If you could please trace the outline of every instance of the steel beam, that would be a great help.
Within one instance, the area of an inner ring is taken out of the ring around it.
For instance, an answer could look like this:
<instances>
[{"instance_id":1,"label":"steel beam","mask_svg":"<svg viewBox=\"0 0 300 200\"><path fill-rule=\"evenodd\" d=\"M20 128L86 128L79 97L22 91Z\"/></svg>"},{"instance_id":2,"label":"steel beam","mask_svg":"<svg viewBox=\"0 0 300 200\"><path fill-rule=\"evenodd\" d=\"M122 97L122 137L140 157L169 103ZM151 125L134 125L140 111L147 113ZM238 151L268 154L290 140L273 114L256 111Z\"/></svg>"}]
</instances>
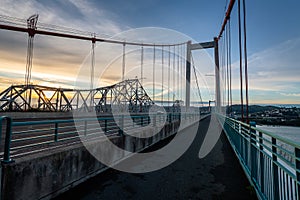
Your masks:
<instances>
[{"instance_id":1,"label":"steel beam","mask_svg":"<svg viewBox=\"0 0 300 200\"><path fill-rule=\"evenodd\" d=\"M212 42L207 42L199 43L191 44L190 46L190 50L197 50L201 49L214 48L215 46L215 41L210 41Z\"/></svg>"},{"instance_id":2,"label":"steel beam","mask_svg":"<svg viewBox=\"0 0 300 200\"><path fill-rule=\"evenodd\" d=\"M167 46L165 47L172 46L176 46L185 44L185 42L176 44L157 44L147 43L131 42L127 42L116 40L101 38L97 38L94 36L89 36L91 37L81 35L71 34L58 32L35 29L37 30L34 30L22 27L6 25L4 24L0 24L0 29L7 30L15 31L20 32L24 32L28 33L34 31L34 34L36 34L52 36L67 38L83 40L91 41L104 42L118 44L123 44L137 46L148 46L153 47L154 45L160 47Z\"/></svg>"}]
</instances>

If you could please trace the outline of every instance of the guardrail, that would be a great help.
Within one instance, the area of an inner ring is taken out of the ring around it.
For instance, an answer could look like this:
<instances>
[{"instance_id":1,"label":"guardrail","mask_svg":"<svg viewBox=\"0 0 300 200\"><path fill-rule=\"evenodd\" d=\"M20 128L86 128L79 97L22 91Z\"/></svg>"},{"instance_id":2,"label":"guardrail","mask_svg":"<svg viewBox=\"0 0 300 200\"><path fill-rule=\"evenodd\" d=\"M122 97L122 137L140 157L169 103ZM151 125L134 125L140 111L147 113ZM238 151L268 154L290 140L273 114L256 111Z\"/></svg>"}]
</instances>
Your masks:
<instances>
[{"instance_id":1,"label":"guardrail","mask_svg":"<svg viewBox=\"0 0 300 200\"><path fill-rule=\"evenodd\" d=\"M87 140L91 140L99 137L103 137L103 134L110 136L119 136L124 134L124 132L128 133L131 131L137 131L145 126L148 126L151 122L154 127L162 126L179 121L194 121L201 116L199 113L156 113L154 114L146 114L133 116L123 115L105 117L72 119L56 120L30 121L22 122L14 121L8 117L0 117L0 136L2 136L2 131L5 131L5 135L4 154L2 162L6 163L13 162L11 158L11 153L14 152L14 156L26 155L29 154L52 148L57 148L59 144L63 145L78 142L80 137L84 135ZM2 128L6 120L6 129Z\"/></svg>"},{"instance_id":2,"label":"guardrail","mask_svg":"<svg viewBox=\"0 0 300 200\"><path fill-rule=\"evenodd\" d=\"M255 127L255 123L246 124L236 120L220 115L219 116L220 123L224 124L224 129L229 140L248 178L255 189L258 197L261 199L300 199L300 145L290 140L260 129Z\"/></svg>"}]
</instances>

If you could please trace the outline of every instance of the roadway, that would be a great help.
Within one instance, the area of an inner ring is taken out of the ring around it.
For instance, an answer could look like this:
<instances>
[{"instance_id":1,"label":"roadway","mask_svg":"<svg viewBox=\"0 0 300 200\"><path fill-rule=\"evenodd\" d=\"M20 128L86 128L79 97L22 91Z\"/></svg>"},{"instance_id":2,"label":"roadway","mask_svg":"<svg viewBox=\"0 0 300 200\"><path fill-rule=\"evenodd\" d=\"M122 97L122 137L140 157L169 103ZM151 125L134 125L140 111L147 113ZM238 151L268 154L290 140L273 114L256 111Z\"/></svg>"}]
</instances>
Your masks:
<instances>
[{"instance_id":1,"label":"roadway","mask_svg":"<svg viewBox=\"0 0 300 200\"><path fill-rule=\"evenodd\" d=\"M109 169L93 178L81 184L56 198L56 200L65 199L83 199L87 200L94 199L159 199L256 199L256 196L241 168L225 135L221 133L221 136L211 152L204 159L199 159L198 155L201 144L202 144L208 129L210 118L206 118L200 122L198 131L195 139L187 151L176 161L170 165L160 170L154 172L139 174L134 174L117 171L113 169ZM151 151L161 147L168 143L173 138L169 138L155 145L146 151Z\"/></svg>"}]
</instances>

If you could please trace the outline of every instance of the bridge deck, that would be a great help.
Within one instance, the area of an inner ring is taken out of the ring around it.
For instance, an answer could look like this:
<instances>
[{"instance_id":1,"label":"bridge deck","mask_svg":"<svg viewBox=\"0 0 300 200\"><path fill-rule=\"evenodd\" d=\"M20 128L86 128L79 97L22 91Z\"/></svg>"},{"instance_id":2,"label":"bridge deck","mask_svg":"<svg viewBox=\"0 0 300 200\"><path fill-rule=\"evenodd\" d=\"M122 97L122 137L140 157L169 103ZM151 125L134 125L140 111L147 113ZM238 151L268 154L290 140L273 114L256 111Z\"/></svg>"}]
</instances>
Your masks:
<instances>
[{"instance_id":1,"label":"bridge deck","mask_svg":"<svg viewBox=\"0 0 300 200\"><path fill-rule=\"evenodd\" d=\"M203 141L208 128L210 119L208 118L200 122L200 126L195 140L185 154L172 164L158 171L142 174L133 174L121 172L111 169L108 170L58 197L56 199L150 199L256 199L255 191L251 190L250 185L239 164L224 134L222 134L214 148L205 158L201 159L198 158L199 149ZM157 148L166 144L169 140L166 140L150 148Z\"/></svg>"}]
</instances>

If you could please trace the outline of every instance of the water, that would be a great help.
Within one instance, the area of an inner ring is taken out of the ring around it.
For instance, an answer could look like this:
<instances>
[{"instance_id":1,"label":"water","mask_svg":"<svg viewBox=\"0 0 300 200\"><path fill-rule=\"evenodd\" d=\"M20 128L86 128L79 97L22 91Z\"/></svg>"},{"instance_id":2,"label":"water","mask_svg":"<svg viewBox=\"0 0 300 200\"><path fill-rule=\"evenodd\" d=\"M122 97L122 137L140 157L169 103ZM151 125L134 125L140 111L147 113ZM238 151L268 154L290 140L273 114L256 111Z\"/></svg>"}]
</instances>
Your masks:
<instances>
[{"instance_id":1,"label":"water","mask_svg":"<svg viewBox=\"0 0 300 200\"><path fill-rule=\"evenodd\" d=\"M259 125L256 127L266 131L270 132L274 134L291 140L300 144L300 127L288 126L269 126L265 125L259 126Z\"/></svg>"}]
</instances>

